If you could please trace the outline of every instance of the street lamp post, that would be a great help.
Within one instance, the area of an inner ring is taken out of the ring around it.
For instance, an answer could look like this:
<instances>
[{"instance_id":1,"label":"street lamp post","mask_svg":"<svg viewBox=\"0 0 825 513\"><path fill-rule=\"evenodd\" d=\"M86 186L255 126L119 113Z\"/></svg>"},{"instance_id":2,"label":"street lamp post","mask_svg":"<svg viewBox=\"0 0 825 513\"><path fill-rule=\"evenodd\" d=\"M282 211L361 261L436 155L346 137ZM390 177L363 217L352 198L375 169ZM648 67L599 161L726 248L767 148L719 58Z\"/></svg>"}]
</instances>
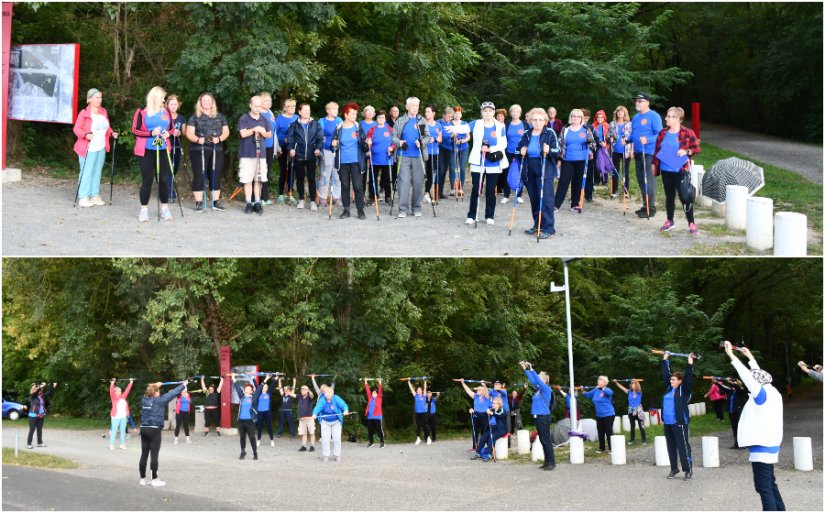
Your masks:
<instances>
[{"instance_id":1,"label":"street lamp post","mask_svg":"<svg viewBox=\"0 0 825 513\"><path fill-rule=\"evenodd\" d=\"M562 259L564 271L564 285L558 286L551 282L551 292L559 292L564 291L565 294L568 356L570 386L569 390L570 404L570 415L572 431L577 432L580 427L577 421L577 402L575 394L573 359L572 330L570 301L569 282L568 263L576 259Z\"/></svg>"}]
</instances>

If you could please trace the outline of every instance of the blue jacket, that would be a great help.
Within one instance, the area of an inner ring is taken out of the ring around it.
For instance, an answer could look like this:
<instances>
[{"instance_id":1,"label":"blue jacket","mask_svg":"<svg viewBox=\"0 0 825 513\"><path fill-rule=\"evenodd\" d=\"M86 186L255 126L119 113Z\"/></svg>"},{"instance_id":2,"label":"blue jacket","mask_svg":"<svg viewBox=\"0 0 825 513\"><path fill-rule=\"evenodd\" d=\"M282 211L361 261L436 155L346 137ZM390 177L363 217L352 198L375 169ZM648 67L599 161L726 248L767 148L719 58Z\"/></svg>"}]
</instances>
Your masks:
<instances>
[{"instance_id":1,"label":"blue jacket","mask_svg":"<svg viewBox=\"0 0 825 513\"><path fill-rule=\"evenodd\" d=\"M551 413L554 406L555 398L551 388L543 382L534 370L526 369L525 374L530 383L537 389L537 393L533 396L531 413L534 415L546 415Z\"/></svg>"},{"instance_id":2,"label":"blue jacket","mask_svg":"<svg viewBox=\"0 0 825 513\"><path fill-rule=\"evenodd\" d=\"M334 418L322 416L325 404L327 402L326 397L322 396L316 405L312 414L318 416L318 420L321 421L333 422L337 419L338 422L343 423L343 412L348 410L348 406L343 399L334 394L331 401L335 408L337 413Z\"/></svg>"},{"instance_id":3,"label":"blue jacket","mask_svg":"<svg viewBox=\"0 0 825 513\"><path fill-rule=\"evenodd\" d=\"M147 397L144 395L141 400L141 427L150 427L163 428L164 424L164 410L167 404L183 391L184 385L183 383L170 391L158 397Z\"/></svg>"},{"instance_id":4,"label":"blue jacket","mask_svg":"<svg viewBox=\"0 0 825 513\"><path fill-rule=\"evenodd\" d=\"M691 399L692 395L693 376L692 365L688 364L685 369L682 384L674 390L674 403L677 425L685 425L689 424L689 412L688 405ZM669 364L669 360L662 360L661 365L662 374L665 387L668 392L671 390L670 379L672 375Z\"/></svg>"},{"instance_id":5,"label":"blue jacket","mask_svg":"<svg viewBox=\"0 0 825 513\"><path fill-rule=\"evenodd\" d=\"M324 144L324 137L323 130L316 120L310 119L305 129L301 124L300 118L289 126L286 139L286 145L283 150L288 153L294 148L296 152L295 158L303 161L314 159L314 150L322 151Z\"/></svg>"},{"instance_id":6,"label":"blue jacket","mask_svg":"<svg viewBox=\"0 0 825 513\"><path fill-rule=\"evenodd\" d=\"M252 402L251 413L253 422L257 422L257 416L258 412L256 408L259 400L260 395L262 391L263 383L261 383L255 389L252 396ZM244 387L240 387L242 386L236 382L233 382L234 387L239 398L239 399L243 399L244 395ZM240 415L240 407L239 411L238 415Z\"/></svg>"}]
</instances>

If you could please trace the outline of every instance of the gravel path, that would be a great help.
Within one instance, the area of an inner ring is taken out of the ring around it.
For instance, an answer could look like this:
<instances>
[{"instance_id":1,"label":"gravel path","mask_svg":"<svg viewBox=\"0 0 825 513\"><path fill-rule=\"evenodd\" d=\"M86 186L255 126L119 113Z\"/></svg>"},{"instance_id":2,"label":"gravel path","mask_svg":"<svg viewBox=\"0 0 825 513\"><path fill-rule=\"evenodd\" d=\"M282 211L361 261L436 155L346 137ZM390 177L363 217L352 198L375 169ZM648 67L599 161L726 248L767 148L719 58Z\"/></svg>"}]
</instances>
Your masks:
<instances>
[{"instance_id":1,"label":"gravel path","mask_svg":"<svg viewBox=\"0 0 825 513\"><path fill-rule=\"evenodd\" d=\"M696 236L689 235L683 213L677 212L675 230L665 234L658 232L664 220L663 209L652 220L640 219L632 213L639 205L629 203L627 216L622 216L622 201L597 198L594 203L586 204L584 214L575 214L564 208L556 217L556 237L537 244L535 238L523 234L523 230L530 227L529 198L517 206L517 217L512 236L507 237L512 204L498 205L495 226L480 223L477 229L464 224L470 201L443 200L437 208L437 217L433 218L432 208L426 204L421 218L396 219L389 216L389 207L381 203L381 220L377 222L374 208L366 210L367 220L337 219L339 208L330 222L327 215L283 206L267 206L263 216L244 215L240 202L234 201L226 212L194 213L192 201L184 202L185 214L181 220L178 205L171 205L174 222L157 222L156 197L150 201L150 222L137 222L139 206L136 186L116 186L114 205L83 209L71 207L77 182L55 180L25 173L22 182L3 184L3 256L228 256L509 256L622 256L683 255L698 246L745 242L744 233L735 235L714 235L700 227L722 223L719 219L698 219L701 232ZM601 186L596 193L602 195L607 190Z\"/></svg>"},{"instance_id":2,"label":"gravel path","mask_svg":"<svg viewBox=\"0 0 825 513\"><path fill-rule=\"evenodd\" d=\"M692 482L665 479L668 469L654 466L653 444L628 449L628 466L613 469L608 458L588 459L584 465L571 465L561 460L554 472L540 472L534 464L512 460L489 463L469 462L468 440L440 441L432 445L392 444L383 449L367 448L362 444L343 444L343 462L323 464L320 453L298 453L298 440L278 438L275 448L261 447L261 460L239 462L237 437L193 437L194 444L173 446L167 431L160 455L160 477L169 483L161 489L137 487L139 448L135 439L127 441L128 450L109 452L99 432L49 430L47 421L44 440L50 445L41 451L83 462L82 469L43 474L72 477L65 480L78 486L47 486L50 481L26 480L19 470L4 465L3 506L44 509L59 503L59 509L102 509L90 503L89 488L105 481L113 485L97 493L122 493L122 501L106 507L121 510L147 509L147 503L169 505L160 509L179 509L184 494L193 498L189 509L199 509L204 496L216 501L211 509L278 510L634 510L759 510L762 504L753 489L751 469L746 452L727 449L731 442L728 424L720 434L720 468L701 468L701 439L690 439L698 462ZM785 439L776 472L778 485L789 510L823 510L822 437L822 398L817 397L786 406ZM813 437L816 469L810 473L793 470L793 435ZM4 425L3 447L11 446L18 427L25 436L25 424ZM34 501L30 497L45 483L50 497ZM506 492L499 486L475 485L494 481L503 485ZM584 485L598 482L597 489Z\"/></svg>"},{"instance_id":3,"label":"gravel path","mask_svg":"<svg viewBox=\"0 0 825 513\"><path fill-rule=\"evenodd\" d=\"M823 184L823 149L821 145L803 144L760 134L748 132L732 127L702 122L701 127L701 140L728 150L737 152L760 161L793 171L818 184Z\"/></svg>"}]
</instances>

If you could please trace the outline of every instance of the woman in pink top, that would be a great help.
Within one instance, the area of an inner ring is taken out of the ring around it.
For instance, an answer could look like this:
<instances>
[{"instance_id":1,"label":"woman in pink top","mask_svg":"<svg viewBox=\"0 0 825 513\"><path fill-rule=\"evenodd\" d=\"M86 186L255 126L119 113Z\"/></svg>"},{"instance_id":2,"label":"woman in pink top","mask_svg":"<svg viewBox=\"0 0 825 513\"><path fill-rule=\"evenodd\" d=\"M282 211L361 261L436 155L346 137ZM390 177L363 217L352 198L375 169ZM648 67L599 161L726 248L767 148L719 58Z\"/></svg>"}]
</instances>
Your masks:
<instances>
[{"instance_id":1,"label":"woman in pink top","mask_svg":"<svg viewBox=\"0 0 825 513\"><path fill-rule=\"evenodd\" d=\"M99 195L101 176L106 153L110 151L110 136L117 139L118 134L112 130L106 110L102 106L102 94L98 89L92 88L87 92L87 107L78 114L73 130L78 139L74 146L74 151L79 157L80 169L78 193L80 207L89 207L106 205Z\"/></svg>"},{"instance_id":2,"label":"woman in pink top","mask_svg":"<svg viewBox=\"0 0 825 513\"><path fill-rule=\"evenodd\" d=\"M127 421L129 414L129 407L127 399L133 384L133 378L129 380L125 392L122 392L121 388L115 386L115 380L113 377L110 382L110 398L112 402L112 407L110 413L111 421L110 438L110 450L114 450L114 446L116 431L120 431L120 449L126 449L125 442L125 433Z\"/></svg>"},{"instance_id":3,"label":"woman in pink top","mask_svg":"<svg viewBox=\"0 0 825 513\"><path fill-rule=\"evenodd\" d=\"M724 417L723 413L727 397L717 385L715 378L709 392L704 395L705 399L709 397L712 402L717 418L717 422L721 422L724 421Z\"/></svg>"}]
</instances>

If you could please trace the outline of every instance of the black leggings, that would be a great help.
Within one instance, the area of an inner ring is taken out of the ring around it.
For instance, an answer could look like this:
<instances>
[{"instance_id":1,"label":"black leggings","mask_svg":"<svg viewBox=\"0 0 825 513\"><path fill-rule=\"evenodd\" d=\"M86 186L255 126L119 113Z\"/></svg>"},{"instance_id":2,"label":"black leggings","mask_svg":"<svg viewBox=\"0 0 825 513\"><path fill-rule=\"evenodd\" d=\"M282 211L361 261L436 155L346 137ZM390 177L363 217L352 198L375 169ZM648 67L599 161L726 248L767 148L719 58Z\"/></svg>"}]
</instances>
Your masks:
<instances>
[{"instance_id":1,"label":"black leggings","mask_svg":"<svg viewBox=\"0 0 825 513\"><path fill-rule=\"evenodd\" d=\"M693 207L692 203L687 203L682 194L680 185L682 177L682 172L672 172L662 171L661 174L666 200L667 219L672 222L674 218L675 208L675 198L677 193L684 208L688 223L694 223Z\"/></svg>"},{"instance_id":2,"label":"black leggings","mask_svg":"<svg viewBox=\"0 0 825 513\"><path fill-rule=\"evenodd\" d=\"M385 202L390 203L391 201L392 187L390 179L390 165L373 165L373 171L384 192ZM369 189L370 199L374 199L373 194L374 194L372 188Z\"/></svg>"},{"instance_id":3,"label":"black leggings","mask_svg":"<svg viewBox=\"0 0 825 513\"><path fill-rule=\"evenodd\" d=\"M433 195L436 195L435 191L431 189L434 183L434 177L438 182L438 195L442 193L444 188L440 175L437 178L435 174L438 166L438 155L429 155L428 159L425 163L425 187L424 191ZM433 196L435 200L438 196Z\"/></svg>"},{"instance_id":4,"label":"black leggings","mask_svg":"<svg viewBox=\"0 0 825 513\"><path fill-rule=\"evenodd\" d=\"M142 182L139 194L141 206L148 206L153 184L156 179L156 168L159 163L159 176L160 186L158 192L161 203L165 204L168 202L169 182L168 184L170 174L169 163L165 150L158 151L146 149L145 155L139 158L139 165L142 177ZM159 157L159 162L156 161Z\"/></svg>"},{"instance_id":5,"label":"black leggings","mask_svg":"<svg viewBox=\"0 0 825 513\"><path fill-rule=\"evenodd\" d=\"M738 429L739 421L741 416L741 412L729 412L729 418L733 432L734 444L738 447Z\"/></svg>"},{"instance_id":6,"label":"black leggings","mask_svg":"<svg viewBox=\"0 0 825 513\"><path fill-rule=\"evenodd\" d=\"M372 445L374 441L374 434L377 433L382 444L384 443L384 433L382 427L382 419L367 419L367 426L368 430L369 444Z\"/></svg>"},{"instance_id":7,"label":"black leggings","mask_svg":"<svg viewBox=\"0 0 825 513\"><path fill-rule=\"evenodd\" d=\"M496 205L495 188L499 175L495 173L489 173L471 172L472 182L472 189L470 199L470 203L467 218L490 219L494 219ZM484 217L477 216L477 210L479 207L479 188L480 180L487 182L481 184L486 200L484 212Z\"/></svg>"},{"instance_id":8,"label":"black leggings","mask_svg":"<svg viewBox=\"0 0 825 513\"><path fill-rule=\"evenodd\" d=\"M555 194L555 208L561 208L562 204L567 193L568 186L571 188L571 208L576 207L580 207L579 203L581 195L581 181L584 174L585 161L566 161L562 161L561 172Z\"/></svg>"},{"instance_id":9,"label":"black leggings","mask_svg":"<svg viewBox=\"0 0 825 513\"><path fill-rule=\"evenodd\" d=\"M36 430L37 436L37 442L39 446L43 443L42 436L42 429L45 417L29 417L29 431L27 439L27 445L32 445L33 437Z\"/></svg>"},{"instance_id":10,"label":"black leggings","mask_svg":"<svg viewBox=\"0 0 825 513\"><path fill-rule=\"evenodd\" d=\"M189 412L183 411L176 414L176 418L175 437L178 437L181 427L183 427L184 432L185 436L189 437Z\"/></svg>"},{"instance_id":11,"label":"black leggings","mask_svg":"<svg viewBox=\"0 0 825 513\"><path fill-rule=\"evenodd\" d=\"M617 194L619 184L623 179L625 188L629 191L630 185L630 177L629 172L630 160L629 158L625 158L623 153L612 152L612 160L614 168L611 172L613 175L613 184L611 194Z\"/></svg>"},{"instance_id":12,"label":"black leggings","mask_svg":"<svg viewBox=\"0 0 825 513\"><path fill-rule=\"evenodd\" d=\"M692 472L692 453L689 441L689 425L664 424L664 429L671 468L673 472L679 472L679 459L681 462L683 472ZM679 458L677 461L677 453Z\"/></svg>"},{"instance_id":13,"label":"black leggings","mask_svg":"<svg viewBox=\"0 0 825 513\"><path fill-rule=\"evenodd\" d=\"M341 199L345 210L349 210L351 201L350 192L350 184L354 190L356 206L359 213L364 210L364 192L362 186L363 184L360 173L360 167L358 163L341 164L338 172L341 183Z\"/></svg>"},{"instance_id":14,"label":"black leggings","mask_svg":"<svg viewBox=\"0 0 825 513\"><path fill-rule=\"evenodd\" d=\"M605 437L607 440L607 447L612 450L611 442L610 438L613 433L613 424L615 416L596 417L599 445L599 451L605 451Z\"/></svg>"},{"instance_id":15,"label":"black leggings","mask_svg":"<svg viewBox=\"0 0 825 513\"><path fill-rule=\"evenodd\" d=\"M220 428L220 408L206 408L204 411L205 429L208 433L210 427L214 426L218 431Z\"/></svg>"},{"instance_id":16,"label":"black leggings","mask_svg":"<svg viewBox=\"0 0 825 513\"><path fill-rule=\"evenodd\" d=\"M156 479L158 470L158 460L162 437L162 433L160 428L144 427L140 427L141 447L141 455L139 463L139 470L141 479L146 478L146 468L147 460L151 453L151 463L150 467L152 472L152 479Z\"/></svg>"},{"instance_id":17,"label":"black leggings","mask_svg":"<svg viewBox=\"0 0 825 513\"><path fill-rule=\"evenodd\" d=\"M294 170L296 174L298 197L300 200L304 200L304 179L308 177L309 201L316 201L316 181L315 177L316 169L316 160L300 160L296 158L293 160Z\"/></svg>"},{"instance_id":18,"label":"black leggings","mask_svg":"<svg viewBox=\"0 0 825 513\"><path fill-rule=\"evenodd\" d=\"M278 157L280 172L278 184L279 184L279 195L285 195L285 191L288 187L288 174L291 181L294 182L294 177L291 176L292 172L292 168L289 164L289 160L287 151L282 151Z\"/></svg>"},{"instance_id":19,"label":"black leggings","mask_svg":"<svg viewBox=\"0 0 825 513\"><path fill-rule=\"evenodd\" d=\"M273 173L272 163L274 159L274 147L265 148L265 159L269 176L275 176L271 173ZM269 181L261 183L261 201L269 201Z\"/></svg>"},{"instance_id":20,"label":"black leggings","mask_svg":"<svg viewBox=\"0 0 825 513\"><path fill-rule=\"evenodd\" d=\"M429 428L431 439L433 442L436 441L436 414L428 414L427 421L427 425Z\"/></svg>"},{"instance_id":21,"label":"black leggings","mask_svg":"<svg viewBox=\"0 0 825 513\"><path fill-rule=\"evenodd\" d=\"M429 430L428 419L427 420L428 413L415 413L416 432L416 436L419 437L422 429L426 438L430 436Z\"/></svg>"},{"instance_id":22,"label":"black leggings","mask_svg":"<svg viewBox=\"0 0 825 513\"><path fill-rule=\"evenodd\" d=\"M210 190L217 191L221 190L220 181L220 177L224 168L224 160L222 151L215 151L214 168L213 173L213 162L211 149L204 149L203 156L201 160L201 150L196 150L190 151L190 158L193 170L192 185L193 192L202 192L204 189L204 175L210 186Z\"/></svg>"},{"instance_id":23,"label":"black leggings","mask_svg":"<svg viewBox=\"0 0 825 513\"><path fill-rule=\"evenodd\" d=\"M268 433L271 441L274 437L273 434L272 415L270 410L265 411L258 411L257 428L257 438L260 439L263 428L265 426L267 427Z\"/></svg>"},{"instance_id":24,"label":"black leggings","mask_svg":"<svg viewBox=\"0 0 825 513\"><path fill-rule=\"evenodd\" d=\"M712 401L715 412L718 420L724 420L724 407L727 401L726 399L720 399Z\"/></svg>"},{"instance_id":25,"label":"black leggings","mask_svg":"<svg viewBox=\"0 0 825 513\"><path fill-rule=\"evenodd\" d=\"M240 440L241 453L246 453L246 440L248 436L253 453L257 455L257 449L254 422L249 418L248 420L238 420L237 427Z\"/></svg>"},{"instance_id":26,"label":"black leggings","mask_svg":"<svg viewBox=\"0 0 825 513\"><path fill-rule=\"evenodd\" d=\"M638 422L642 443L646 443L646 433L644 427L644 419L631 414L629 417L631 429L631 435L630 440L632 443L635 439L635 431L636 423Z\"/></svg>"}]
</instances>

